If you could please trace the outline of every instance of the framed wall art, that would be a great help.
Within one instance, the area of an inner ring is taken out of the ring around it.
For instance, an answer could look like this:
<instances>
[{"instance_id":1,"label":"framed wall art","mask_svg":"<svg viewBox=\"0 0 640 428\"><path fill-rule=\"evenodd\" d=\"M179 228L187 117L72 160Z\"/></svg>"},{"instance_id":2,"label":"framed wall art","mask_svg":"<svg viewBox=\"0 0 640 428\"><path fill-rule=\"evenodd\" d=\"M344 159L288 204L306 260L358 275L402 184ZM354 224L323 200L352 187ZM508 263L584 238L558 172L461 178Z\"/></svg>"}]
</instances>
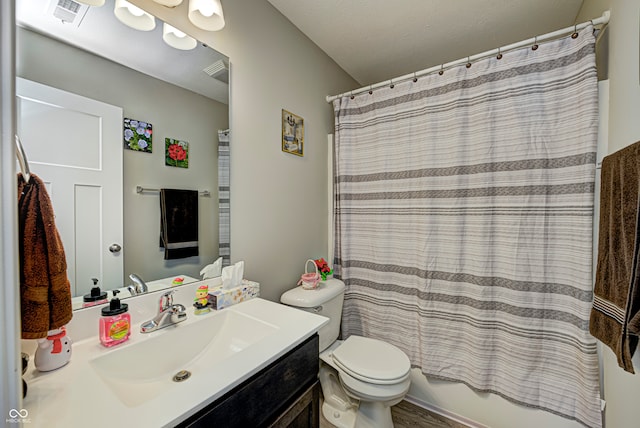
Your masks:
<instances>
[{"instance_id":1,"label":"framed wall art","mask_svg":"<svg viewBox=\"0 0 640 428\"><path fill-rule=\"evenodd\" d=\"M304 156L304 123L303 118L283 109L282 112L282 151L300 156Z\"/></svg>"},{"instance_id":2,"label":"framed wall art","mask_svg":"<svg viewBox=\"0 0 640 428\"><path fill-rule=\"evenodd\" d=\"M124 118L123 124L124 130L123 136L124 140L124 148L126 149L150 153L152 152L152 124L142 121L128 118Z\"/></svg>"},{"instance_id":3,"label":"framed wall art","mask_svg":"<svg viewBox=\"0 0 640 428\"><path fill-rule=\"evenodd\" d=\"M165 165L170 166L184 168L188 168L189 164L189 146L188 142L170 138L165 138Z\"/></svg>"}]
</instances>

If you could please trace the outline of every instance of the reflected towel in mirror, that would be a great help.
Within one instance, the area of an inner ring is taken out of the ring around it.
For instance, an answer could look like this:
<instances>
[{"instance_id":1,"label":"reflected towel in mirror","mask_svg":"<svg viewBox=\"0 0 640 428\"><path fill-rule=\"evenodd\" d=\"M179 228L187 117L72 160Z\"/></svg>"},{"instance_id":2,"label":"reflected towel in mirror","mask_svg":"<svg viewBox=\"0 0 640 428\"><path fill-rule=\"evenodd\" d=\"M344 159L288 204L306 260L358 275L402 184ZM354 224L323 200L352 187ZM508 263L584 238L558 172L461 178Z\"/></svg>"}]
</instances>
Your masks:
<instances>
[{"instance_id":1,"label":"reflected towel in mirror","mask_svg":"<svg viewBox=\"0 0 640 428\"><path fill-rule=\"evenodd\" d=\"M187 257L198 256L199 252L198 245L198 190L165 189L160 189L160 196L161 220L160 248L164 248L164 260L187 258Z\"/></svg>"}]
</instances>

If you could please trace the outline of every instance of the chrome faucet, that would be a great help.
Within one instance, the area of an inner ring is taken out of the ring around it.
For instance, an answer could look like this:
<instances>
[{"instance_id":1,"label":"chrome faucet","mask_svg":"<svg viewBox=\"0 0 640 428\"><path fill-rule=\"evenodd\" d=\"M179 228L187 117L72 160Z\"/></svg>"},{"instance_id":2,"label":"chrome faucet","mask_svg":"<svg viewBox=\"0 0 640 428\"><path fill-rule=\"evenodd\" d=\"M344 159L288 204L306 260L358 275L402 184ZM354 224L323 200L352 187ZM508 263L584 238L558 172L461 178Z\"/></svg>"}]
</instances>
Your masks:
<instances>
[{"instance_id":1,"label":"chrome faucet","mask_svg":"<svg viewBox=\"0 0 640 428\"><path fill-rule=\"evenodd\" d=\"M148 288L145 282L139 276L133 273L128 276L134 282L135 286L130 284L127 288L131 295L133 296L146 293L148 292Z\"/></svg>"},{"instance_id":2,"label":"chrome faucet","mask_svg":"<svg viewBox=\"0 0 640 428\"><path fill-rule=\"evenodd\" d=\"M185 306L181 304L173 304L173 296L174 290L170 290L162 294L160 298L158 312L154 318L142 324L141 329L141 333L148 333L186 320L187 315Z\"/></svg>"}]
</instances>

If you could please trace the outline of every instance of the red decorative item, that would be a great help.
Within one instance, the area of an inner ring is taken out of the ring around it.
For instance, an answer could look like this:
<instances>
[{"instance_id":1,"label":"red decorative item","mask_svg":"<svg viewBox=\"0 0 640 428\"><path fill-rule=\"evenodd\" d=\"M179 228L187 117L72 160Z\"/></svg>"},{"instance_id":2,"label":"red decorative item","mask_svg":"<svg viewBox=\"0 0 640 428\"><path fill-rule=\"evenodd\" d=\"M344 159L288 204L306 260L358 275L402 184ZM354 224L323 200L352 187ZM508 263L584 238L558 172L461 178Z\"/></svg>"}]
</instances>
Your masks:
<instances>
[{"instance_id":1,"label":"red decorative item","mask_svg":"<svg viewBox=\"0 0 640 428\"><path fill-rule=\"evenodd\" d=\"M319 258L321 259L314 260L314 262L318 270L324 282L329 274L330 276L333 272L326 261L325 262L324 258Z\"/></svg>"}]
</instances>

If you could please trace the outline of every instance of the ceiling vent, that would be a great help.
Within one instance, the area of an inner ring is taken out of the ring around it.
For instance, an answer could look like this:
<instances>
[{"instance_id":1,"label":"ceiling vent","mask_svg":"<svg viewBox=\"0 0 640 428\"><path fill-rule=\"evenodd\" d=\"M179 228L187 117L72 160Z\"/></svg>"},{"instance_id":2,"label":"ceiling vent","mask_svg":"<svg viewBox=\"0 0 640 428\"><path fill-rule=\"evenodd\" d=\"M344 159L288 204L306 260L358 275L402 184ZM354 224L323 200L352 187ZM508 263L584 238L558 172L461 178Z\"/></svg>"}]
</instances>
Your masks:
<instances>
[{"instance_id":1,"label":"ceiling vent","mask_svg":"<svg viewBox=\"0 0 640 428\"><path fill-rule=\"evenodd\" d=\"M51 0L50 5L49 12L56 18L66 23L75 24L73 25L79 26L82 20L86 14L90 6L71 0Z\"/></svg>"},{"instance_id":2,"label":"ceiling vent","mask_svg":"<svg viewBox=\"0 0 640 428\"><path fill-rule=\"evenodd\" d=\"M230 83L229 82L229 66L225 61L221 59L212 64L204 69L202 70L210 76L226 84Z\"/></svg>"}]
</instances>

